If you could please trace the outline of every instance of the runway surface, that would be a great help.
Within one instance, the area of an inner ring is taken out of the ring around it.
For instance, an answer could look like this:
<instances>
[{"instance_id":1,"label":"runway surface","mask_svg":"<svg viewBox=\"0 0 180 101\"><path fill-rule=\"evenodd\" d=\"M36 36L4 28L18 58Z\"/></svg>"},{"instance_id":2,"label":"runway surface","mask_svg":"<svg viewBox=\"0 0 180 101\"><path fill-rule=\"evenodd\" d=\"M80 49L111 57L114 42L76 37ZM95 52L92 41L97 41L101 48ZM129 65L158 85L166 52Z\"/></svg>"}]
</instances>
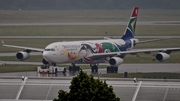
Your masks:
<instances>
[{"instance_id":1,"label":"runway surface","mask_svg":"<svg viewBox=\"0 0 180 101\"><path fill-rule=\"evenodd\" d=\"M161 80L159 79L155 80L153 79L149 80L141 79L136 83L134 83L132 78L130 79L125 79L117 78L113 79L107 78L99 78L102 80L106 80L107 84L112 86L116 95L117 96L121 98L121 101L132 101L133 98L137 101L147 101L145 100L154 101L166 101L164 100L173 101L179 101L180 97L179 95L180 89L180 82L168 81ZM49 78L45 79L33 79L29 78L23 82L20 77L18 80L18 78L16 79L0 79L0 100L3 101L10 101L14 100L19 101L27 101L25 100L34 101L49 101L55 98L57 98L59 89L60 90L69 91L70 81L71 83L71 78L63 79L62 81L59 77L59 79L53 79Z\"/></svg>"},{"instance_id":2,"label":"runway surface","mask_svg":"<svg viewBox=\"0 0 180 101\"><path fill-rule=\"evenodd\" d=\"M56 23L0 23L0 26L43 26L58 25L127 25L128 22L126 21L121 21L117 22L74 22L66 23L62 22ZM138 20L137 25L180 25L180 21L139 21Z\"/></svg>"},{"instance_id":3,"label":"runway surface","mask_svg":"<svg viewBox=\"0 0 180 101\"><path fill-rule=\"evenodd\" d=\"M121 64L119 67L118 71L119 73L130 72L180 72L180 63L146 63L142 64ZM0 61L0 63L5 64L3 63L8 64L19 64L34 65L42 65L42 63L40 62L30 62L14 61ZM106 73L106 68L102 69L99 69L99 73ZM107 65L107 66L110 64L106 63L103 63L98 65ZM87 72L91 72L91 69L86 69ZM68 68L70 64L65 64L63 65L67 65ZM81 68L81 65L85 65L83 64L76 64L79 65ZM87 65L89 65L88 63Z\"/></svg>"},{"instance_id":4,"label":"runway surface","mask_svg":"<svg viewBox=\"0 0 180 101\"><path fill-rule=\"evenodd\" d=\"M180 63L160 63L154 64L150 63L146 63L144 64L123 64L118 67L119 69L118 68L118 73L122 73L126 72L131 73L144 72L142 73L157 72L165 72L176 73L180 73ZM79 72L71 72L67 71L65 75L61 72L56 75L54 74L48 74L50 75L44 74L40 74L34 71L35 72L26 72L10 73L0 73L0 76L24 76L41 77L56 77L73 76L75 75ZM42 63L38 62L29 62L13 61L15 62L11 61L0 61L1 64L18 64L35 65L42 65ZM99 69L98 72L100 74L104 74L108 73L106 71L106 66L105 67L104 69ZM91 74L91 70L90 68L88 69L83 69L82 67L83 71L84 71L88 73L89 74ZM68 68L70 64L64 64L68 66L65 67ZM109 65L107 64L98 64L100 65ZM79 65L81 68L81 64L76 64ZM88 63L87 65L89 65Z\"/></svg>"}]
</instances>

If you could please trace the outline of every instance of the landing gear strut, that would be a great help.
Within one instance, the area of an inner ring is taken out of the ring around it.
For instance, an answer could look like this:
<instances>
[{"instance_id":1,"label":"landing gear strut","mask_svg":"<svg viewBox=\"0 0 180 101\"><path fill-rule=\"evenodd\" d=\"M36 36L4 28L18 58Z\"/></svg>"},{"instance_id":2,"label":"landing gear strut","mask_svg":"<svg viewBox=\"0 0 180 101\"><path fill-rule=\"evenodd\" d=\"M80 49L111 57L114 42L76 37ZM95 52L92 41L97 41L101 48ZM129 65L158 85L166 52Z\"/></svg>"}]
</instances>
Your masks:
<instances>
[{"instance_id":1,"label":"landing gear strut","mask_svg":"<svg viewBox=\"0 0 180 101\"><path fill-rule=\"evenodd\" d=\"M52 66L56 66L56 63L51 63Z\"/></svg>"},{"instance_id":2,"label":"landing gear strut","mask_svg":"<svg viewBox=\"0 0 180 101\"><path fill-rule=\"evenodd\" d=\"M108 66L107 69L107 73L118 73L118 66Z\"/></svg>"},{"instance_id":3,"label":"landing gear strut","mask_svg":"<svg viewBox=\"0 0 180 101\"><path fill-rule=\"evenodd\" d=\"M98 64L90 64L92 74L93 73L97 73L98 71Z\"/></svg>"},{"instance_id":4,"label":"landing gear strut","mask_svg":"<svg viewBox=\"0 0 180 101\"><path fill-rule=\"evenodd\" d=\"M69 65L69 71L79 71L80 69L80 67L75 65L73 62L70 67Z\"/></svg>"}]
</instances>

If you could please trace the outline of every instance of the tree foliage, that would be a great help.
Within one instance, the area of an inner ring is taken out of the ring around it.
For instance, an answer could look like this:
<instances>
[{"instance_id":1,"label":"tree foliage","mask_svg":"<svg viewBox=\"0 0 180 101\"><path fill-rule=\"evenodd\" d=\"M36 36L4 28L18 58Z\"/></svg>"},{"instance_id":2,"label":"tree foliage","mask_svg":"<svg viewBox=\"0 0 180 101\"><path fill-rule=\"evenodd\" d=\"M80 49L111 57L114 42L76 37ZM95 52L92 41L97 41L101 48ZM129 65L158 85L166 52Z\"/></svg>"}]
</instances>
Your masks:
<instances>
[{"instance_id":1,"label":"tree foliage","mask_svg":"<svg viewBox=\"0 0 180 101\"><path fill-rule=\"evenodd\" d=\"M81 70L77 76L72 79L70 87L70 91L68 92L61 90L58 92L58 96L57 100L55 97L54 101L120 101L120 98L116 97L115 93L113 91L113 87L108 85L106 82L107 81L102 81L98 79L94 79L92 75L88 75Z\"/></svg>"}]
</instances>

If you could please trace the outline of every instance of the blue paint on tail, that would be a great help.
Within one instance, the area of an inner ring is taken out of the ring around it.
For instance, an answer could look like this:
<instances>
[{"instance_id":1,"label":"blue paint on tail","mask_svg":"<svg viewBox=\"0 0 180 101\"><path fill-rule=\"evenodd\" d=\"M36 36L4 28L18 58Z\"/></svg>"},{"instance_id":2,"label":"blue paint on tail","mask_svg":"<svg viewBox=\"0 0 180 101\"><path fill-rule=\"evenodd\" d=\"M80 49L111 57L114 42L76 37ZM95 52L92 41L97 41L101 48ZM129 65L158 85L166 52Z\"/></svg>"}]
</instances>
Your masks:
<instances>
[{"instance_id":1,"label":"blue paint on tail","mask_svg":"<svg viewBox=\"0 0 180 101\"><path fill-rule=\"evenodd\" d=\"M133 38L134 38L136 25L137 18L138 12L138 8L140 7L134 7L133 11L132 11L130 19L127 26L124 34L121 38L121 39L126 40Z\"/></svg>"},{"instance_id":2,"label":"blue paint on tail","mask_svg":"<svg viewBox=\"0 0 180 101\"><path fill-rule=\"evenodd\" d=\"M128 29L127 28L124 35L123 35L121 39L126 40L133 38L134 38L134 36L132 32Z\"/></svg>"}]
</instances>

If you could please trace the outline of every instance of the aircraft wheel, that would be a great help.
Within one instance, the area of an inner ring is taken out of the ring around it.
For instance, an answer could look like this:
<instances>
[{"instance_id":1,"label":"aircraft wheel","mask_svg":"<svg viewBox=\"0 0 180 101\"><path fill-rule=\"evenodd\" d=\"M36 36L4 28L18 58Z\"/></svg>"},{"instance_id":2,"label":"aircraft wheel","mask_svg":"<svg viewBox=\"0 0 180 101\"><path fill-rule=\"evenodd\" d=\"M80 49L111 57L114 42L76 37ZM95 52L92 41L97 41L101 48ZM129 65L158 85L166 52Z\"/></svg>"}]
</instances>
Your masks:
<instances>
[{"instance_id":1,"label":"aircraft wheel","mask_svg":"<svg viewBox=\"0 0 180 101\"><path fill-rule=\"evenodd\" d=\"M109 73L113 72L112 71L112 67L110 65L109 67Z\"/></svg>"},{"instance_id":2,"label":"aircraft wheel","mask_svg":"<svg viewBox=\"0 0 180 101\"><path fill-rule=\"evenodd\" d=\"M118 67L115 67L115 73L118 73Z\"/></svg>"},{"instance_id":3,"label":"aircraft wheel","mask_svg":"<svg viewBox=\"0 0 180 101\"><path fill-rule=\"evenodd\" d=\"M77 66L77 71L81 70L80 69L80 66Z\"/></svg>"},{"instance_id":4,"label":"aircraft wheel","mask_svg":"<svg viewBox=\"0 0 180 101\"><path fill-rule=\"evenodd\" d=\"M72 68L73 71L76 71L77 69L76 65L75 67L74 65Z\"/></svg>"},{"instance_id":5,"label":"aircraft wheel","mask_svg":"<svg viewBox=\"0 0 180 101\"><path fill-rule=\"evenodd\" d=\"M113 66L109 67L111 68L111 73L114 73L115 71L115 67Z\"/></svg>"},{"instance_id":6,"label":"aircraft wheel","mask_svg":"<svg viewBox=\"0 0 180 101\"><path fill-rule=\"evenodd\" d=\"M94 66L91 66L91 71L93 74L94 70Z\"/></svg>"},{"instance_id":7,"label":"aircraft wheel","mask_svg":"<svg viewBox=\"0 0 180 101\"><path fill-rule=\"evenodd\" d=\"M116 69L116 67L113 67L113 73L115 73Z\"/></svg>"},{"instance_id":8,"label":"aircraft wheel","mask_svg":"<svg viewBox=\"0 0 180 101\"><path fill-rule=\"evenodd\" d=\"M63 73L66 73L66 68L64 68Z\"/></svg>"},{"instance_id":9,"label":"aircraft wheel","mask_svg":"<svg viewBox=\"0 0 180 101\"><path fill-rule=\"evenodd\" d=\"M69 66L69 71L72 71L72 66Z\"/></svg>"},{"instance_id":10,"label":"aircraft wheel","mask_svg":"<svg viewBox=\"0 0 180 101\"><path fill-rule=\"evenodd\" d=\"M96 64L94 67L96 74L98 71L98 66Z\"/></svg>"},{"instance_id":11,"label":"aircraft wheel","mask_svg":"<svg viewBox=\"0 0 180 101\"><path fill-rule=\"evenodd\" d=\"M55 73L56 75L58 71L56 67L55 69Z\"/></svg>"},{"instance_id":12,"label":"aircraft wheel","mask_svg":"<svg viewBox=\"0 0 180 101\"><path fill-rule=\"evenodd\" d=\"M110 67L108 65L107 69L107 73L111 72L110 71Z\"/></svg>"}]
</instances>

